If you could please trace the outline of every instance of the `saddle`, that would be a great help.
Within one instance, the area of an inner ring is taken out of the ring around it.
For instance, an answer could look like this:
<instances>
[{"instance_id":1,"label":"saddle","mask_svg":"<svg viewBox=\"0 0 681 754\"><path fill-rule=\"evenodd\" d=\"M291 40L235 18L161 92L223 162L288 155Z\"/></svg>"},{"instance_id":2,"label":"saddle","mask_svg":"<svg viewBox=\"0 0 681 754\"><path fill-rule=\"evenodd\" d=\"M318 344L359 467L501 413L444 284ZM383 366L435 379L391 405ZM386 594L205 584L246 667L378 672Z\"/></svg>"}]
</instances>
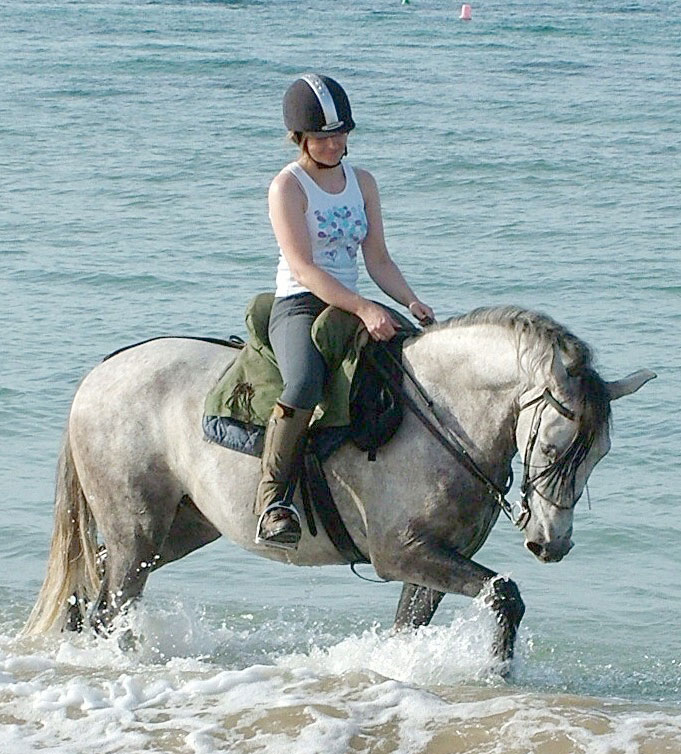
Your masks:
<instances>
[{"instance_id":1,"label":"saddle","mask_svg":"<svg viewBox=\"0 0 681 754\"><path fill-rule=\"evenodd\" d=\"M338 550L349 563L368 562L354 544L338 513L322 469L322 462L350 438L361 450L367 451L369 460L375 460L377 449L393 436L402 421L402 403L400 395L402 376L400 369L402 345L405 338L418 332L417 328L401 314L389 308L391 315L400 325L400 331L388 344L372 342L358 317L334 307L327 307L315 320L311 332L313 341L324 358L329 373L322 402L316 407L296 481L300 485L308 528L314 537L317 532L312 510L314 506L325 529ZM226 369L205 399L203 429L208 439L228 448L260 457L263 449L265 428L275 403L283 389L283 383L268 336L269 319L274 297L272 293L261 293L254 297L247 307L245 320L249 338L242 346L236 359Z\"/></svg>"},{"instance_id":2,"label":"saddle","mask_svg":"<svg viewBox=\"0 0 681 754\"><path fill-rule=\"evenodd\" d=\"M325 428L356 428L351 434L358 438L359 446L371 444L365 427L359 426L368 408L373 408L374 415L399 403L398 399L390 394L390 389L371 367L371 361L382 358L381 351L387 347L397 361L401 362L401 346L405 338L418 332L417 328L400 313L390 310L391 316L400 324L400 333L388 344L377 344L370 340L359 318L334 307L327 307L314 321L311 333L313 341L325 360L329 373L323 399L315 410L310 429L312 435ZM206 397L204 405L204 418L223 418L237 422L252 433L266 426L275 403L283 389L282 380L268 336L269 319L274 297L272 293L260 293L248 305L245 318L249 339ZM250 452L259 456L254 445Z\"/></svg>"}]
</instances>

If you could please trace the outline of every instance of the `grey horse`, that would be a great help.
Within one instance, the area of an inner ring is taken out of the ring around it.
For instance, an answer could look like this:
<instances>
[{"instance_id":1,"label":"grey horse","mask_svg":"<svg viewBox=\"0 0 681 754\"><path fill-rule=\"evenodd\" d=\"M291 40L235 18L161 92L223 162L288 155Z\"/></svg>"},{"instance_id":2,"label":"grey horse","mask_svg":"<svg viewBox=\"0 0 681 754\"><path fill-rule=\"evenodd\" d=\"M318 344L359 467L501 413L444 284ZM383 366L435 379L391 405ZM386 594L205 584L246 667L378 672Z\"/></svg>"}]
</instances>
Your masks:
<instances>
[{"instance_id":1,"label":"grey horse","mask_svg":"<svg viewBox=\"0 0 681 754\"><path fill-rule=\"evenodd\" d=\"M560 561L572 547L573 510L595 465L609 451L610 402L636 391L656 374L643 369L615 382L606 382L595 372L590 347L546 315L513 307L484 308L430 327L405 342L402 362L413 379L405 382L406 397L428 417L429 427L417 410L407 410L402 425L374 463L367 463L366 455L348 442L325 462L324 469L341 516L357 547L368 556L379 577L404 583L395 623L398 628L428 624L444 593L483 595L497 617L498 633L493 649L501 663L508 663L524 606L515 583L472 560L504 507L523 531L527 548L542 562ZM242 547L271 559L303 566L344 563L321 527L316 538L305 531L296 552L269 549L253 542L256 521L252 504L259 477L259 460L206 441L202 429L203 400L234 357L233 349L196 339L161 338L127 349L98 365L84 379L74 396L58 464L54 528L45 581L24 631L27 635L61 629L86 621L105 634L116 617L141 594L150 572L224 535ZM515 518L502 494L518 451L524 463L521 509Z\"/></svg>"}]
</instances>

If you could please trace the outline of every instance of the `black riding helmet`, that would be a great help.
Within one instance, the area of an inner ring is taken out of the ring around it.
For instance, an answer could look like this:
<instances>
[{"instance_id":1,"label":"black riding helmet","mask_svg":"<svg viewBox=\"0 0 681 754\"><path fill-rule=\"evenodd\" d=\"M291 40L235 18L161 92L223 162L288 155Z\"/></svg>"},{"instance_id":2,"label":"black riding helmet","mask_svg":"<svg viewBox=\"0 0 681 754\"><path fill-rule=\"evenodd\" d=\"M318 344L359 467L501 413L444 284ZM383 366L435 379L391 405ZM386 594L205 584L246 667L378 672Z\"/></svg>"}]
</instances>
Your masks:
<instances>
[{"instance_id":1,"label":"black riding helmet","mask_svg":"<svg viewBox=\"0 0 681 754\"><path fill-rule=\"evenodd\" d=\"M287 129L292 132L346 133L355 127L348 98L340 84L330 77L314 74L304 74L289 87L284 96L283 103L284 122Z\"/></svg>"}]
</instances>

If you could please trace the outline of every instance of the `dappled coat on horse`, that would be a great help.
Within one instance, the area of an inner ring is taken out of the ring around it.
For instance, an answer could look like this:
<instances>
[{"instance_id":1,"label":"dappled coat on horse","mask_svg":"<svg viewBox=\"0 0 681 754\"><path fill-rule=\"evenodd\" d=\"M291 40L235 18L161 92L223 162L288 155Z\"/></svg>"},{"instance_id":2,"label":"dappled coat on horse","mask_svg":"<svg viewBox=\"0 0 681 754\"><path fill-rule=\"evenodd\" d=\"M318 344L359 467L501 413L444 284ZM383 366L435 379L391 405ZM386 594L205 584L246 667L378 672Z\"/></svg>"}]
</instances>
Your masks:
<instances>
[{"instance_id":1,"label":"dappled coat on horse","mask_svg":"<svg viewBox=\"0 0 681 754\"><path fill-rule=\"evenodd\" d=\"M502 508L523 531L527 548L541 561L558 561L570 551L574 508L596 463L609 451L610 401L634 392L655 375L644 369L616 382L606 382L595 372L589 347L548 316L512 307L482 309L431 327L404 342L403 364L414 381L405 380L405 393L412 406L396 434L380 452L377 463L367 463L365 454L348 442L323 464L341 518L361 552L367 555L380 577L405 583L395 623L399 626L427 624L445 592L474 596L483 593L498 619L497 656L504 662L512 656L515 633L525 608L514 583L470 559L485 541ZM167 338L132 347L101 363L85 377L73 400L58 467L54 531L45 581L25 631L33 633L62 629L86 619L99 631L107 631L118 614L141 594L150 572L224 535L242 547L269 558L298 565L335 564L345 562L322 529L315 538L305 529L298 550L289 553L254 544L255 515L252 504L259 477L259 460L207 442L202 431L203 400L236 352L202 340ZM517 516L503 496L515 453L523 459L522 499Z\"/></svg>"}]
</instances>

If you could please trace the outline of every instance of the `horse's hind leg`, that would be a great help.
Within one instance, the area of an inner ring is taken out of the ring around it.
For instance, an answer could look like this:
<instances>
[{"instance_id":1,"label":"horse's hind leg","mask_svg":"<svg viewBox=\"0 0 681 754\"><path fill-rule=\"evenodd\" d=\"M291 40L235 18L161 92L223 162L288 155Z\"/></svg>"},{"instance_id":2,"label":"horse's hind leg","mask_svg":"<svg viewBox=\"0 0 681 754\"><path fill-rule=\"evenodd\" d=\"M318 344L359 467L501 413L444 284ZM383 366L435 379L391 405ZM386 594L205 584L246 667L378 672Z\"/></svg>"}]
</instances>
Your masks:
<instances>
[{"instance_id":1,"label":"horse's hind leg","mask_svg":"<svg viewBox=\"0 0 681 754\"><path fill-rule=\"evenodd\" d=\"M70 597L63 630L73 632L81 632L83 629L84 620L83 616L88 604L87 598L76 591ZM106 560L106 549L104 545L100 545L97 550L96 559L96 567L100 580L103 579Z\"/></svg>"},{"instance_id":2,"label":"horse's hind leg","mask_svg":"<svg viewBox=\"0 0 681 754\"><path fill-rule=\"evenodd\" d=\"M119 597L117 592L111 597L112 581L116 581L116 576L112 574L115 568L107 547L101 546L98 555L103 582L99 597L92 610L91 621L98 631L106 630L116 613L125 603L117 604L122 600L128 603L140 595L149 573L194 551L220 537L220 533L196 507L191 499L185 495L177 506L172 523L162 545L152 557L145 560L141 552L133 560L134 568L122 578L127 587ZM81 624L70 617L66 627L70 630L81 631Z\"/></svg>"},{"instance_id":3,"label":"horse's hind leg","mask_svg":"<svg viewBox=\"0 0 681 754\"><path fill-rule=\"evenodd\" d=\"M146 484L136 483L133 493L129 488L121 498L125 500L125 505L109 505L96 511L98 526L106 547L106 554L100 591L90 613L90 624L100 633L106 633L111 630L112 624L116 616L140 596L155 562L160 559L163 546L171 527L177 506L169 503L173 498L178 502L181 496L169 481L164 485L161 479L162 475L158 474L153 480L149 477Z\"/></svg>"},{"instance_id":4,"label":"horse's hind leg","mask_svg":"<svg viewBox=\"0 0 681 754\"><path fill-rule=\"evenodd\" d=\"M103 578L99 594L92 607L90 614L90 623L98 633L107 633L111 630L114 619L141 595L156 555L160 548L155 538L139 534L133 537L122 537L112 544L107 541L106 558Z\"/></svg>"},{"instance_id":5,"label":"horse's hind leg","mask_svg":"<svg viewBox=\"0 0 681 754\"><path fill-rule=\"evenodd\" d=\"M160 557L156 558L152 565L152 570L179 559L219 538L221 534L197 508L189 496L185 495L181 500L176 510L171 527L160 552Z\"/></svg>"},{"instance_id":6,"label":"horse's hind leg","mask_svg":"<svg viewBox=\"0 0 681 754\"><path fill-rule=\"evenodd\" d=\"M430 588L404 582L393 625L396 630L408 628L414 629L429 624L436 610L444 596L444 593Z\"/></svg>"}]
</instances>

